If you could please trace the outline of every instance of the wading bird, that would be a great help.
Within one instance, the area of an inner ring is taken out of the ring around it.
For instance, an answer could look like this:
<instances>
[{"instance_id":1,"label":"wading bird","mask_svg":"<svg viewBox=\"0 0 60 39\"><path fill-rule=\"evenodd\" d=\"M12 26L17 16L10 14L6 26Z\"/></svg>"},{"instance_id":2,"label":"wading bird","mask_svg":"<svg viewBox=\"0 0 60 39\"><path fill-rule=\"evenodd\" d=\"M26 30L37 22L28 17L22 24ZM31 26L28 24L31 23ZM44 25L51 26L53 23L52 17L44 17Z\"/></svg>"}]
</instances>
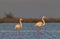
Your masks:
<instances>
[{"instance_id":1,"label":"wading bird","mask_svg":"<svg viewBox=\"0 0 60 39\"><path fill-rule=\"evenodd\" d=\"M40 22L40 21L35 24L36 27L39 28L45 25L45 20L43 20L47 17L46 16L42 16L42 22ZM37 32L40 32L38 29Z\"/></svg>"},{"instance_id":2,"label":"wading bird","mask_svg":"<svg viewBox=\"0 0 60 39\"><path fill-rule=\"evenodd\" d=\"M15 30L20 30L22 27L22 23L23 19L21 17L19 21L20 23L21 24L17 24L15 27ZM18 35L18 32L17 33Z\"/></svg>"}]
</instances>

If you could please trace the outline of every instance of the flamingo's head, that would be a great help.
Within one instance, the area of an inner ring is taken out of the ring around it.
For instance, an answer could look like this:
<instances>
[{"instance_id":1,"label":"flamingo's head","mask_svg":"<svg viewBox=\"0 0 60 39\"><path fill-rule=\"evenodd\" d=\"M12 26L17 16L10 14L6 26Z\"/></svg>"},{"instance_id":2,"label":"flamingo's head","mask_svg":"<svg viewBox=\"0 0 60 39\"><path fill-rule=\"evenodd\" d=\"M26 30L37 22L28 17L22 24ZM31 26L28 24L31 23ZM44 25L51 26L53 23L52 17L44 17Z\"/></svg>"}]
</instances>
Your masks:
<instances>
[{"instance_id":1,"label":"flamingo's head","mask_svg":"<svg viewBox=\"0 0 60 39\"><path fill-rule=\"evenodd\" d=\"M42 16L42 18L46 18L46 16Z\"/></svg>"},{"instance_id":2,"label":"flamingo's head","mask_svg":"<svg viewBox=\"0 0 60 39\"><path fill-rule=\"evenodd\" d=\"M23 21L22 17L21 19L20 17L20 21Z\"/></svg>"}]
</instances>

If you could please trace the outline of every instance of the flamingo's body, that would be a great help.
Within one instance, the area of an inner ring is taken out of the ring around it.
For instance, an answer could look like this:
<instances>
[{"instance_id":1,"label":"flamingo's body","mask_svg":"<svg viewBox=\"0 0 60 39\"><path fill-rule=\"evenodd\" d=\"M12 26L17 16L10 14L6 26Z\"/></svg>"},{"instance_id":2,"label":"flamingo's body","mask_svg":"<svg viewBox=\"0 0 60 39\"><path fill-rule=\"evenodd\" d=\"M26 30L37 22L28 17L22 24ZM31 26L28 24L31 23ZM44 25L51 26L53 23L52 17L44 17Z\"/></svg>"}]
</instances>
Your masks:
<instances>
[{"instance_id":1,"label":"flamingo's body","mask_svg":"<svg viewBox=\"0 0 60 39\"><path fill-rule=\"evenodd\" d=\"M38 22L34 25L37 27L41 27L45 25L45 20L43 19L47 17L45 16L42 17L42 22Z\"/></svg>"},{"instance_id":2,"label":"flamingo's body","mask_svg":"<svg viewBox=\"0 0 60 39\"><path fill-rule=\"evenodd\" d=\"M15 27L16 30L18 30L22 28L22 20L24 19L20 18L20 24L17 24Z\"/></svg>"},{"instance_id":3,"label":"flamingo's body","mask_svg":"<svg viewBox=\"0 0 60 39\"><path fill-rule=\"evenodd\" d=\"M17 24L15 27L16 30L18 30L22 28L21 26L20 28L20 24Z\"/></svg>"},{"instance_id":4,"label":"flamingo's body","mask_svg":"<svg viewBox=\"0 0 60 39\"><path fill-rule=\"evenodd\" d=\"M39 28L36 28L39 30L35 30L40 34L42 34L42 32L38 29L41 27L45 25L45 20L43 19L47 17L45 16L42 17L42 22L38 22L34 25Z\"/></svg>"},{"instance_id":5,"label":"flamingo's body","mask_svg":"<svg viewBox=\"0 0 60 39\"><path fill-rule=\"evenodd\" d=\"M24 19L20 18L19 22L21 23L19 25L18 23L15 27L15 30L17 30L16 34L17 32L17 35L19 35L18 30L20 30L22 27L22 20Z\"/></svg>"}]
</instances>

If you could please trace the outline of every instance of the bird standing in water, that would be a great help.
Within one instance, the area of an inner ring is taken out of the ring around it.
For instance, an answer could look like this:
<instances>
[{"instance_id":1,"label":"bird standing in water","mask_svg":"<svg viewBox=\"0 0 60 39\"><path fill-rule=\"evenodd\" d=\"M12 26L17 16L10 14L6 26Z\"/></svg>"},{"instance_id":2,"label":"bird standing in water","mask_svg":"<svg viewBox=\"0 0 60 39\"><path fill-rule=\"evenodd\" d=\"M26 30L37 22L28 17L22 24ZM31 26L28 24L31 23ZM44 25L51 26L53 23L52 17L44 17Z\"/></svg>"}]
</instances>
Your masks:
<instances>
[{"instance_id":1,"label":"bird standing in water","mask_svg":"<svg viewBox=\"0 0 60 39\"><path fill-rule=\"evenodd\" d=\"M34 25L38 28L39 28L45 25L45 20L43 20L47 17L46 16L42 16L42 22L38 22ZM38 29L37 32L40 32Z\"/></svg>"},{"instance_id":2,"label":"bird standing in water","mask_svg":"<svg viewBox=\"0 0 60 39\"><path fill-rule=\"evenodd\" d=\"M20 30L22 27L22 23L23 19L21 17L19 21L20 23L21 24L17 24L15 27L15 31L16 30ZM17 31L17 35L18 35L18 31Z\"/></svg>"}]
</instances>

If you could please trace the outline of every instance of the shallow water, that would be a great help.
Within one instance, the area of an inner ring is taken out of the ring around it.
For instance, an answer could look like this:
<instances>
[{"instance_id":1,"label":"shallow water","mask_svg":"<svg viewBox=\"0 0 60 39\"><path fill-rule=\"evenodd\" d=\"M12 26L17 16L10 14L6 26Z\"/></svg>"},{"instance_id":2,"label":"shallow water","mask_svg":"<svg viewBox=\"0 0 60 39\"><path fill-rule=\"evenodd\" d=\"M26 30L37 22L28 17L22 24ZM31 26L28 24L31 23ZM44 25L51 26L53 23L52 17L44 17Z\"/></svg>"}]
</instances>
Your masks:
<instances>
[{"instance_id":1,"label":"shallow water","mask_svg":"<svg viewBox=\"0 0 60 39\"><path fill-rule=\"evenodd\" d=\"M0 39L60 39L60 23L46 23L46 25L40 28L39 28L41 32L41 33L36 32L37 27L34 26L35 23L23 23L23 25L22 29L21 29L18 31L19 35L15 35L17 34L15 29L14 28L17 23L1 23L0 26Z\"/></svg>"}]
</instances>

